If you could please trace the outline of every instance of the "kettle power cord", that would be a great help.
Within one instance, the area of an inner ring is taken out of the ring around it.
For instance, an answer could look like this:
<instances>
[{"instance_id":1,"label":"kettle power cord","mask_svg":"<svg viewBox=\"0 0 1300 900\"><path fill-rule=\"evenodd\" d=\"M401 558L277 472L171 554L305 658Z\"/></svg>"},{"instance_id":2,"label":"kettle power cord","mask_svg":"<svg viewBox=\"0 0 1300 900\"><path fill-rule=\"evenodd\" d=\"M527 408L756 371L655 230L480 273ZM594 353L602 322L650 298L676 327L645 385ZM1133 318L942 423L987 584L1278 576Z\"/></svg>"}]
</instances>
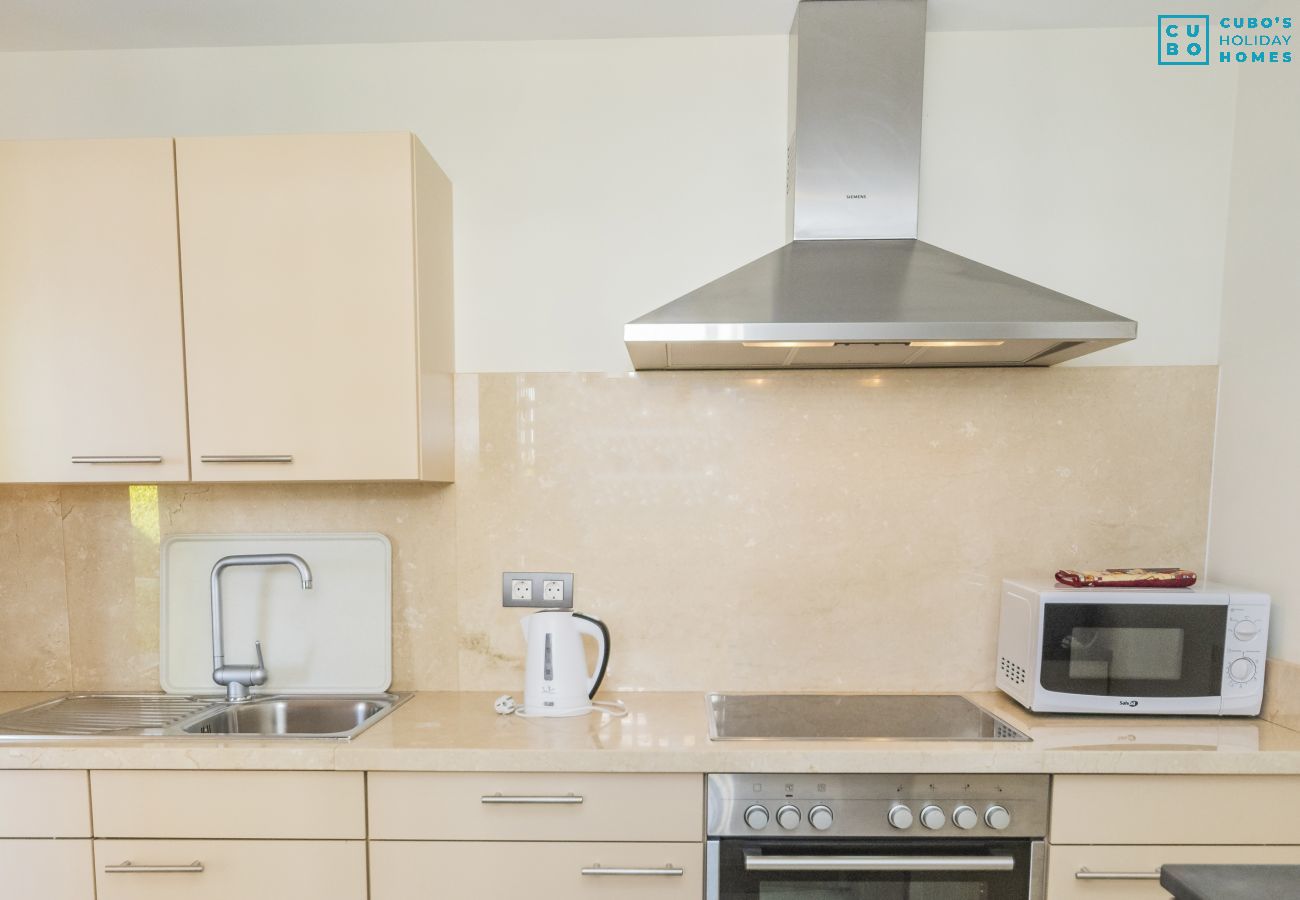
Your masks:
<instances>
[{"instance_id":1,"label":"kettle power cord","mask_svg":"<svg viewBox=\"0 0 1300 900\"><path fill-rule=\"evenodd\" d=\"M529 713L509 695L502 695L495 700L493 705L496 713L503 716L514 715L524 718L543 718L550 717L543 713ZM593 701L588 706L580 708L583 713L592 712L598 712L616 718L625 717L628 713L625 703L621 700L611 701Z\"/></svg>"}]
</instances>

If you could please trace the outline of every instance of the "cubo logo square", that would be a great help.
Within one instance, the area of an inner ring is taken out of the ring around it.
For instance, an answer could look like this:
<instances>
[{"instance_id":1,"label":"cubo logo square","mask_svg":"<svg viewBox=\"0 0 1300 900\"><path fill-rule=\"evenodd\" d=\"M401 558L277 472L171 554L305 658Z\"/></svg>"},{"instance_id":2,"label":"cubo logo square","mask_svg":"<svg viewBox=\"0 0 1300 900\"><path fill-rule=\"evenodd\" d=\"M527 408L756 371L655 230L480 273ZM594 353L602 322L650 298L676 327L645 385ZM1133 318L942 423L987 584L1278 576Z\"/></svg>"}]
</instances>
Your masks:
<instances>
[{"instance_id":1,"label":"cubo logo square","mask_svg":"<svg viewBox=\"0 0 1300 900\"><path fill-rule=\"evenodd\" d=\"M1209 15L1160 15L1158 19L1158 65L1209 65L1208 41L1209 37Z\"/></svg>"}]
</instances>

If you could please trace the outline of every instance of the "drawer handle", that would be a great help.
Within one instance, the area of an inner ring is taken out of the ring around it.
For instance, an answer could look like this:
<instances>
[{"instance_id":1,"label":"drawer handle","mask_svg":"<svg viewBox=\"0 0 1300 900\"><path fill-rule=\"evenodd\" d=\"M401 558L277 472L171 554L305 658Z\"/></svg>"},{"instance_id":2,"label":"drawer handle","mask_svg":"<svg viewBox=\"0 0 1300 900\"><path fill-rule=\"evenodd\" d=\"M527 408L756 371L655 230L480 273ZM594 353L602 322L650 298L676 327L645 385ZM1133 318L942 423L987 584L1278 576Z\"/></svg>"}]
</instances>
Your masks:
<instances>
[{"instance_id":1,"label":"drawer handle","mask_svg":"<svg viewBox=\"0 0 1300 900\"><path fill-rule=\"evenodd\" d=\"M110 874L154 874L185 873L201 873L205 870L203 863L197 860L187 865L142 865L134 864L129 860L117 865L104 865L104 872Z\"/></svg>"},{"instance_id":2,"label":"drawer handle","mask_svg":"<svg viewBox=\"0 0 1300 900\"><path fill-rule=\"evenodd\" d=\"M293 456L289 454L236 454L234 455L200 455L200 461L204 463L293 463Z\"/></svg>"},{"instance_id":3,"label":"drawer handle","mask_svg":"<svg viewBox=\"0 0 1300 900\"><path fill-rule=\"evenodd\" d=\"M683 876L684 870L669 864L661 868L604 867L598 864L591 867L583 868L580 873L584 876L661 876L678 877Z\"/></svg>"},{"instance_id":4,"label":"drawer handle","mask_svg":"<svg viewBox=\"0 0 1300 900\"><path fill-rule=\"evenodd\" d=\"M584 800L583 796L570 793L566 795L503 795L498 793L490 795L482 795L481 804L523 804L546 805L571 805L582 804Z\"/></svg>"},{"instance_id":5,"label":"drawer handle","mask_svg":"<svg viewBox=\"0 0 1300 900\"><path fill-rule=\"evenodd\" d=\"M120 455L118 456L73 456L70 461L74 464L89 464L93 465L106 464L160 464L164 461L162 456L140 456Z\"/></svg>"},{"instance_id":6,"label":"drawer handle","mask_svg":"<svg viewBox=\"0 0 1300 900\"><path fill-rule=\"evenodd\" d=\"M1075 874L1075 878L1079 880L1158 880L1161 876L1160 870L1129 872L1107 872L1101 871L1095 872L1086 867L1081 867Z\"/></svg>"}]
</instances>

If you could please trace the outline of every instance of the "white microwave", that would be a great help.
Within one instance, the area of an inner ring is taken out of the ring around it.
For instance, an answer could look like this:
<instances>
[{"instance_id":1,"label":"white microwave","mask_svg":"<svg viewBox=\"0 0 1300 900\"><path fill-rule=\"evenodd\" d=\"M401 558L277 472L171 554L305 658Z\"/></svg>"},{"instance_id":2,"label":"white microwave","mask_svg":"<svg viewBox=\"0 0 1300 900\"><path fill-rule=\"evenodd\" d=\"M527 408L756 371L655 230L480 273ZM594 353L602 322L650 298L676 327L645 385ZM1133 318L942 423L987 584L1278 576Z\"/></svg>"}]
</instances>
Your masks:
<instances>
[{"instance_id":1,"label":"white microwave","mask_svg":"<svg viewBox=\"0 0 1300 900\"><path fill-rule=\"evenodd\" d=\"M1186 588L1074 588L1047 581L1004 580L1002 590L996 686L1034 712L1187 715L1258 715L1262 703L1270 602L1266 594L1208 583Z\"/></svg>"}]
</instances>

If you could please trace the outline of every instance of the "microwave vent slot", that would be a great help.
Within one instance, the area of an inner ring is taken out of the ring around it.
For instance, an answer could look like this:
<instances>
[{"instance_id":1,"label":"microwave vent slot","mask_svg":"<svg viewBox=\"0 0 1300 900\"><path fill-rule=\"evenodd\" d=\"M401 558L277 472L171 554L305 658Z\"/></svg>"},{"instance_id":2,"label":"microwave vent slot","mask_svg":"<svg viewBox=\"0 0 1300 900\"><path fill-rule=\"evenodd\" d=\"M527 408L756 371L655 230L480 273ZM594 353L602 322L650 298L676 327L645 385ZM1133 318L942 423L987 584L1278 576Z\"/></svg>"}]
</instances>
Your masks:
<instances>
[{"instance_id":1,"label":"microwave vent slot","mask_svg":"<svg viewBox=\"0 0 1300 900\"><path fill-rule=\"evenodd\" d=\"M1007 657L1001 657L1000 665L1003 673L1009 680L1018 685L1022 685L1025 683L1026 673L1024 668L1012 662Z\"/></svg>"}]
</instances>

